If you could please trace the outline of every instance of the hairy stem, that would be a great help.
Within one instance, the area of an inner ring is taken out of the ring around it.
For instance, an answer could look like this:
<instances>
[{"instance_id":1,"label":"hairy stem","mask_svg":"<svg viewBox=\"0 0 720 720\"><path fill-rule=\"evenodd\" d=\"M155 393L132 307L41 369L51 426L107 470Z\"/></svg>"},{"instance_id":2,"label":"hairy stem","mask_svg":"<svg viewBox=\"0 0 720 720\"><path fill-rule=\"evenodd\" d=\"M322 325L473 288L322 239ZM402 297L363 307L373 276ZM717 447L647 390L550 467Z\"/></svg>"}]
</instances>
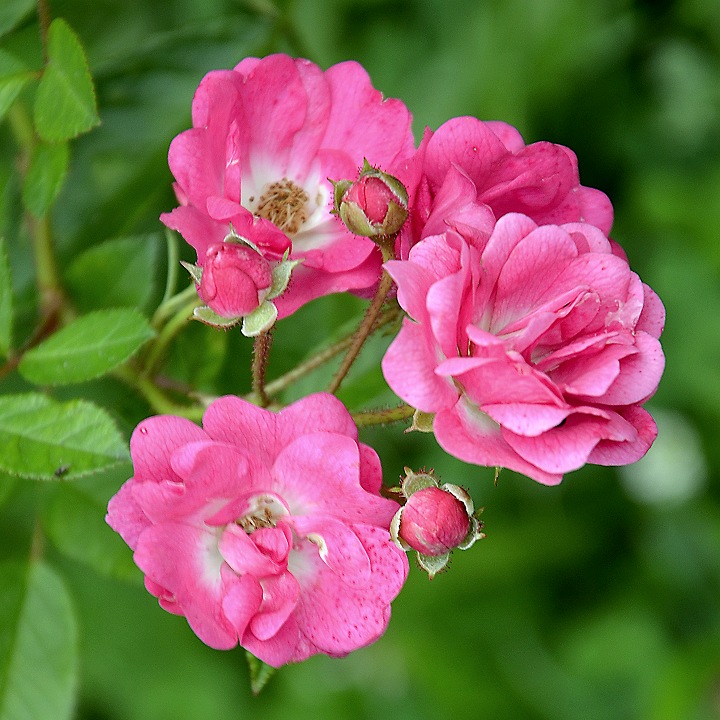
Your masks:
<instances>
[{"instance_id":1,"label":"hairy stem","mask_svg":"<svg viewBox=\"0 0 720 720\"><path fill-rule=\"evenodd\" d=\"M265 391L268 396L274 396L288 387L301 378L320 367L350 347L355 336L355 330L352 334L348 335L337 342L323 349L278 378L266 384ZM396 320L398 313L390 309L379 316L371 330L371 334L386 325Z\"/></svg>"},{"instance_id":2,"label":"hairy stem","mask_svg":"<svg viewBox=\"0 0 720 720\"><path fill-rule=\"evenodd\" d=\"M253 392L261 407L267 407L271 402L265 387L265 377L271 344L272 344L272 329L259 334L255 339L254 343L252 367L252 382Z\"/></svg>"},{"instance_id":3,"label":"hairy stem","mask_svg":"<svg viewBox=\"0 0 720 720\"><path fill-rule=\"evenodd\" d=\"M334 394L338 389L371 332L393 283L392 279L384 269L375 295L365 315L354 336L349 348L338 369L328 386L327 391ZM388 241L382 244L383 261L389 260L393 255L394 238L388 238Z\"/></svg>"},{"instance_id":4,"label":"hairy stem","mask_svg":"<svg viewBox=\"0 0 720 720\"><path fill-rule=\"evenodd\" d=\"M378 409L352 413L352 417L358 428L379 425L389 424L409 419L413 416L415 409L407 404L402 404L395 407Z\"/></svg>"}]
</instances>

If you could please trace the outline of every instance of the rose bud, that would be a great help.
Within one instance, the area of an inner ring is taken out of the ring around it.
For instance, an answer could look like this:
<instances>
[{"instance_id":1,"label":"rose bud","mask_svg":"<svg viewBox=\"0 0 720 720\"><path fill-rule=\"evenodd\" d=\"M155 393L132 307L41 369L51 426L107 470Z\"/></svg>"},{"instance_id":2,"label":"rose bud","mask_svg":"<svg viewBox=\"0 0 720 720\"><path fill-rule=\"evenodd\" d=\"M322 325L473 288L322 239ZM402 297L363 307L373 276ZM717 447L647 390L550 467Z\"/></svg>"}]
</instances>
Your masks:
<instances>
[{"instance_id":1,"label":"rose bud","mask_svg":"<svg viewBox=\"0 0 720 720\"><path fill-rule=\"evenodd\" d=\"M372 238L392 236L399 232L408 215L408 194L403 184L396 178L373 167L365 160L363 167L357 180L353 182L346 180L334 183L335 190L334 195L335 211L352 234Z\"/></svg>"},{"instance_id":2,"label":"rose bud","mask_svg":"<svg viewBox=\"0 0 720 720\"><path fill-rule=\"evenodd\" d=\"M448 491L435 487L427 487L416 492L408 500L402 511L398 536L413 549L425 555L436 556L444 554L458 546L464 541L470 529L470 520L464 504Z\"/></svg>"},{"instance_id":3,"label":"rose bud","mask_svg":"<svg viewBox=\"0 0 720 720\"><path fill-rule=\"evenodd\" d=\"M481 531L483 524L477 517L472 499L464 489L456 485L446 483L440 486L431 471L416 473L405 467L406 475L398 492L407 498L406 504L395 513L390 526L391 536L398 546L407 551L415 549L419 566L428 573L430 579L445 569L449 561L451 551L457 548L465 551L485 535Z\"/></svg>"},{"instance_id":4,"label":"rose bud","mask_svg":"<svg viewBox=\"0 0 720 720\"><path fill-rule=\"evenodd\" d=\"M268 294L273 282L272 269L270 263L258 252L249 245L232 242L224 242L212 245L208 248L203 265L203 270L198 289L198 296L216 313L222 317L244 317L258 308Z\"/></svg>"}]
</instances>

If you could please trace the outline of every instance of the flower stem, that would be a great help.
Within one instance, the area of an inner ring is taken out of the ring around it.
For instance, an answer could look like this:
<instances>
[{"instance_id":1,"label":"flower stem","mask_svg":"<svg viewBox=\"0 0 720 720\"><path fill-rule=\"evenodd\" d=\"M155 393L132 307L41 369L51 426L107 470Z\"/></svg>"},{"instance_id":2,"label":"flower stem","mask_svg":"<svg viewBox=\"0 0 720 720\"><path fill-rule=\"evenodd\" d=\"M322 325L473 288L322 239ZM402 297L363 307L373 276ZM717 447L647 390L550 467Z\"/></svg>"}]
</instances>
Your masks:
<instances>
[{"instance_id":1,"label":"flower stem","mask_svg":"<svg viewBox=\"0 0 720 720\"><path fill-rule=\"evenodd\" d=\"M347 350L351 345L355 336L355 331L337 342L323 349L278 378L268 383L265 387L265 391L268 396L273 396L290 386L295 382L332 359L342 352ZM394 321L397 317L397 313L390 309L378 317L372 329L371 334L386 325Z\"/></svg>"},{"instance_id":2,"label":"flower stem","mask_svg":"<svg viewBox=\"0 0 720 720\"><path fill-rule=\"evenodd\" d=\"M372 330L379 313L392 286L392 279L384 269L375 295L364 317L355 334L348 350L341 364L328 386L327 391L334 394L338 389ZM394 257L394 237L388 238L380 245L384 262Z\"/></svg>"},{"instance_id":3,"label":"flower stem","mask_svg":"<svg viewBox=\"0 0 720 720\"><path fill-rule=\"evenodd\" d=\"M50 11L48 5L47 0L38 0L37 5L38 18L40 30L41 41L43 52L43 60L45 64L48 60L47 43L48 32L51 21Z\"/></svg>"},{"instance_id":4,"label":"flower stem","mask_svg":"<svg viewBox=\"0 0 720 720\"><path fill-rule=\"evenodd\" d=\"M409 419L413 416L415 409L406 404L402 404L395 407L389 408L383 408L365 411L351 414L357 427L365 427L377 425L389 424Z\"/></svg>"},{"instance_id":5,"label":"flower stem","mask_svg":"<svg viewBox=\"0 0 720 720\"><path fill-rule=\"evenodd\" d=\"M170 300L174 293L177 282L179 260L177 236L166 228L165 235L167 250L167 268L166 285L164 295L160 307Z\"/></svg>"},{"instance_id":6,"label":"flower stem","mask_svg":"<svg viewBox=\"0 0 720 720\"><path fill-rule=\"evenodd\" d=\"M150 346L144 362L144 366L145 372L148 376L152 375L168 346L186 324L192 320L194 308L198 306L200 301L193 291L191 302L186 302L166 324L162 328ZM173 299L178 298L186 293L182 293Z\"/></svg>"},{"instance_id":7,"label":"flower stem","mask_svg":"<svg viewBox=\"0 0 720 720\"><path fill-rule=\"evenodd\" d=\"M162 414L169 414L181 416L196 422L200 422L206 407L199 405L181 405L170 400L154 382L146 375L137 372L126 364L115 369L113 374L127 384L137 389L155 411Z\"/></svg>"},{"instance_id":8,"label":"flower stem","mask_svg":"<svg viewBox=\"0 0 720 720\"><path fill-rule=\"evenodd\" d=\"M26 212L25 217L29 233L35 266L36 284L40 301L41 324L45 325L48 320L52 319L51 325L68 323L72 318L73 313L68 304L61 282L56 260L49 217L47 213L38 219ZM12 132L20 150L19 166L22 176L26 175L37 142L30 115L25 105L17 101L9 110L8 119Z\"/></svg>"},{"instance_id":9,"label":"flower stem","mask_svg":"<svg viewBox=\"0 0 720 720\"><path fill-rule=\"evenodd\" d=\"M168 317L174 314L187 303L193 300L197 301L197 291L195 285L191 284L186 289L175 295L164 300L156 310L153 316L151 323L156 330L160 330Z\"/></svg>"},{"instance_id":10,"label":"flower stem","mask_svg":"<svg viewBox=\"0 0 720 720\"><path fill-rule=\"evenodd\" d=\"M268 330L259 334L255 339L254 343L252 367L252 380L253 392L261 407L267 407L271 402L265 387L265 376L270 349L272 342L272 331Z\"/></svg>"}]
</instances>

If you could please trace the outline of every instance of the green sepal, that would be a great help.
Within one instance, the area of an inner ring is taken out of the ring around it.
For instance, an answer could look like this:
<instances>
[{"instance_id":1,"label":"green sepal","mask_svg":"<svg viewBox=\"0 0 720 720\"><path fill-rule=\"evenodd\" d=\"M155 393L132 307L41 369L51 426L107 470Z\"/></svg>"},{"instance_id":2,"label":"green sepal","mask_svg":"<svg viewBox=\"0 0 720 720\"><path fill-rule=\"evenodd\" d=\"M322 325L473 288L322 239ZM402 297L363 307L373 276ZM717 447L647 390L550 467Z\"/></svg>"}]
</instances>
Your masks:
<instances>
[{"instance_id":1,"label":"green sepal","mask_svg":"<svg viewBox=\"0 0 720 720\"><path fill-rule=\"evenodd\" d=\"M430 556L417 553L417 561L422 570L427 571L430 581L434 578L436 574L444 571L447 567L450 557L450 553L437 556Z\"/></svg>"},{"instance_id":2,"label":"green sepal","mask_svg":"<svg viewBox=\"0 0 720 720\"><path fill-rule=\"evenodd\" d=\"M288 260L284 259L272 268L272 284L266 296L265 300L273 300L284 292L290 281L292 271L302 260Z\"/></svg>"},{"instance_id":3,"label":"green sepal","mask_svg":"<svg viewBox=\"0 0 720 720\"><path fill-rule=\"evenodd\" d=\"M373 238L381 233L379 229L371 223L361 208L355 203L351 201L343 201L339 208L339 216L347 228L354 234L363 237Z\"/></svg>"},{"instance_id":4,"label":"green sepal","mask_svg":"<svg viewBox=\"0 0 720 720\"><path fill-rule=\"evenodd\" d=\"M208 325L219 328L228 328L234 326L242 319L240 316L227 318L220 316L207 306L202 306L194 308L194 317L205 324Z\"/></svg>"},{"instance_id":5,"label":"green sepal","mask_svg":"<svg viewBox=\"0 0 720 720\"><path fill-rule=\"evenodd\" d=\"M196 285L200 285L203 271L201 267L184 261L180 261L180 263L188 272L191 276Z\"/></svg>"},{"instance_id":6,"label":"green sepal","mask_svg":"<svg viewBox=\"0 0 720 720\"><path fill-rule=\"evenodd\" d=\"M434 414L430 413L426 413L416 409L410 427L405 430L405 433L415 431L429 433L433 433L433 426Z\"/></svg>"},{"instance_id":7,"label":"green sepal","mask_svg":"<svg viewBox=\"0 0 720 720\"><path fill-rule=\"evenodd\" d=\"M417 491L430 487L438 487L438 484L432 473L415 473L410 468L405 467L406 476L402 482L402 491L406 498L408 498Z\"/></svg>"},{"instance_id":8,"label":"green sepal","mask_svg":"<svg viewBox=\"0 0 720 720\"><path fill-rule=\"evenodd\" d=\"M353 182L349 180L343 180L337 181L329 180L333 186L333 201L334 199L333 210L333 214L339 214L339 209L342 202L342 199L347 190L352 186Z\"/></svg>"},{"instance_id":9,"label":"green sepal","mask_svg":"<svg viewBox=\"0 0 720 720\"><path fill-rule=\"evenodd\" d=\"M476 541L485 538L485 534L480 531L484 527L484 523L475 516L470 516L470 529L465 539L457 547L461 550L469 549Z\"/></svg>"},{"instance_id":10,"label":"green sepal","mask_svg":"<svg viewBox=\"0 0 720 720\"><path fill-rule=\"evenodd\" d=\"M250 674L250 681L251 689L254 695L258 696L264 687L278 669L260 660L247 650L246 655Z\"/></svg>"},{"instance_id":11,"label":"green sepal","mask_svg":"<svg viewBox=\"0 0 720 720\"><path fill-rule=\"evenodd\" d=\"M273 326L277 318L278 312L276 307L271 301L264 301L261 305L248 315L244 317L241 330L242 334L248 337L255 337L268 330Z\"/></svg>"}]
</instances>

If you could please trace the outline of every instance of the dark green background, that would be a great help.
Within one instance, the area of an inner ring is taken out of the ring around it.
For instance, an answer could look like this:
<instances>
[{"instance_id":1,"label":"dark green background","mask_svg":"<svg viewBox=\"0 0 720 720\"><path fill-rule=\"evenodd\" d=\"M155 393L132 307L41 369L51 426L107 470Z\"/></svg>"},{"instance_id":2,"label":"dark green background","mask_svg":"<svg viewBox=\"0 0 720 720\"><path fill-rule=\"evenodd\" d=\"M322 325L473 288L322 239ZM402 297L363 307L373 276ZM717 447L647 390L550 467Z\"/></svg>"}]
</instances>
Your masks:
<instances>
[{"instance_id":1,"label":"dark green background","mask_svg":"<svg viewBox=\"0 0 720 720\"><path fill-rule=\"evenodd\" d=\"M258 700L249 694L244 655L211 651L197 640L182 619L163 613L132 571L128 582L107 578L48 543L46 557L69 579L80 625L81 681L78 720L164 720L234 718L485 718L489 720L706 720L720 717L720 441L720 3L715 0L647 2L580 0L302 0L280 3L221 0L53 0L50 13L67 20L85 45L96 86L102 126L73 143L70 174L52 215L61 267L68 269L78 253L108 238L161 231L158 215L174 206L165 154L171 137L189 126L192 93L207 70L231 67L243 57L281 51L308 57L324 67L347 58L360 61L385 95L402 98L415 116L415 136L457 114L504 120L518 127L527 141L552 140L577 152L582 183L608 192L617 212L612 236L626 249L633 267L665 302L668 318L663 340L667 372L648 408L658 416L661 437L643 464L626 472L590 467L567 476L560 488L546 488L507 471L493 487L493 471L464 465L442 454L429 435L404 436L399 428L363 434L381 452L387 483L394 483L405 465L434 467L444 481L466 485L484 511L488 538L454 559L449 572L430 583L416 568L395 604L390 629L378 643L343 660L316 658L278 673ZM209 392L246 392L249 388L249 342L236 331L226 335L197 325L181 336L169 371ZM0 231L8 241L21 318L32 319L35 297L13 172L13 142L6 124L0 124ZM278 326L269 376L287 369L362 306L355 300L325 298ZM52 491L27 482L18 485L0 510L4 530L0 558L9 557L28 540L33 507L52 502ZM56 390L56 397L89 397L111 411L126 436L150 408L114 380ZM377 368L385 337L367 349L341 396L353 407L390 399ZM31 17L0 44L37 67L39 49L37 22ZM105 502L131 471L127 467L78 484ZM144 308L151 313L164 282L162 242L157 238L156 292ZM0 383L0 392L15 392L27 387L16 375ZM311 378L297 392L321 389L325 378ZM129 553L120 548L112 570L127 566Z\"/></svg>"}]
</instances>

